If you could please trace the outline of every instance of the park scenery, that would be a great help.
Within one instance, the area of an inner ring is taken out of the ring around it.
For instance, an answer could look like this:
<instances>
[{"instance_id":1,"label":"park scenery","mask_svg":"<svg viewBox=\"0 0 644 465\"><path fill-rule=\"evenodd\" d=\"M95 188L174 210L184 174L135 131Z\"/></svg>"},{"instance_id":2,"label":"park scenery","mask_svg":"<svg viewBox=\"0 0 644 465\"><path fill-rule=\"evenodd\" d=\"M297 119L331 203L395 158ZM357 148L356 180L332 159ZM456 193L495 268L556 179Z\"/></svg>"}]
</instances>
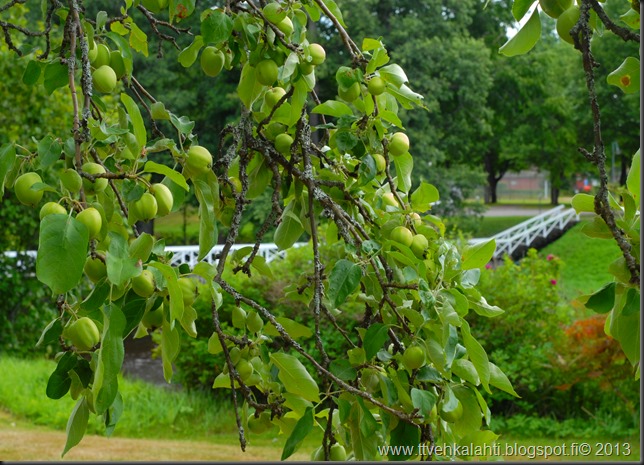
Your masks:
<instances>
[{"instance_id":1,"label":"park scenery","mask_svg":"<svg viewBox=\"0 0 644 465\"><path fill-rule=\"evenodd\" d=\"M0 460L95 461L376 461L383 460L640 461L640 2L628 0L1 0L0 17Z\"/></svg>"}]
</instances>

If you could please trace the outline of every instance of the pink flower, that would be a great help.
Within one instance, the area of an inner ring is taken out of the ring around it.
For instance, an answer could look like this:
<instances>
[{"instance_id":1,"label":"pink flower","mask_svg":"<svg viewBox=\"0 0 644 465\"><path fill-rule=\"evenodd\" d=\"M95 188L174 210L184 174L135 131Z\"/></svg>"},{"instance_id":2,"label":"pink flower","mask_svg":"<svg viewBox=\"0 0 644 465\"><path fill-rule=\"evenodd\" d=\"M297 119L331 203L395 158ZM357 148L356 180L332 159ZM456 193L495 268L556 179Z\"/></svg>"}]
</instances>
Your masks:
<instances>
[{"instance_id":1,"label":"pink flower","mask_svg":"<svg viewBox=\"0 0 644 465\"><path fill-rule=\"evenodd\" d=\"M486 270L487 269L491 269L492 267L492 265L488 263L488 264L485 265Z\"/></svg>"},{"instance_id":2,"label":"pink flower","mask_svg":"<svg viewBox=\"0 0 644 465\"><path fill-rule=\"evenodd\" d=\"M553 279L550 280L552 281L550 281L552 285L556 285L557 284L557 280Z\"/></svg>"},{"instance_id":3,"label":"pink flower","mask_svg":"<svg viewBox=\"0 0 644 465\"><path fill-rule=\"evenodd\" d=\"M546 257L548 261L550 261L554 259L556 257L552 254L550 254Z\"/></svg>"}]
</instances>

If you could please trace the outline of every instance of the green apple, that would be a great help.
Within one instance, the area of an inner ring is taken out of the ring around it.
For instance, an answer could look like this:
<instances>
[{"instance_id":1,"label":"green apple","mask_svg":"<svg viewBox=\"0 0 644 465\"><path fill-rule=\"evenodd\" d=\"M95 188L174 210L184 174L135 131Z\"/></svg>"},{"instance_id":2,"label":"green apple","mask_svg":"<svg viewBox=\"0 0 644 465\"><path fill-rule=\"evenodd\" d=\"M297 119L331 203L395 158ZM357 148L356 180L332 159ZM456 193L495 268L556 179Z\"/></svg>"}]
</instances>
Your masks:
<instances>
[{"instance_id":1,"label":"green apple","mask_svg":"<svg viewBox=\"0 0 644 465\"><path fill-rule=\"evenodd\" d=\"M108 65L110 61L110 55L111 51L107 45L101 43L96 45L96 53L95 58L92 62L90 59L90 63L96 70L102 66Z\"/></svg>"},{"instance_id":2,"label":"green apple","mask_svg":"<svg viewBox=\"0 0 644 465\"><path fill-rule=\"evenodd\" d=\"M570 31L572 28L578 21L580 17L580 10L578 6L574 5L569 8L560 14L556 22L556 29L558 34L562 40L571 44L575 44L570 33Z\"/></svg>"},{"instance_id":3,"label":"green apple","mask_svg":"<svg viewBox=\"0 0 644 465\"><path fill-rule=\"evenodd\" d=\"M146 269L147 270L143 270L141 274L133 278L131 283L132 285L132 290L138 295L145 298L148 298L153 295L156 287L154 277L152 272Z\"/></svg>"},{"instance_id":4,"label":"green apple","mask_svg":"<svg viewBox=\"0 0 644 465\"><path fill-rule=\"evenodd\" d=\"M102 279L107 275L105 263L101 259L97 258L88 257L84 266L84 272L93 283L96 283Z\"/></svg>"},{"instance_id":5,"label":"green apple","mask_svg":"<svg viewBox=\"0 0 644 465\"><path fill-rule=\"evenodd\" d=\"M89 234L90 239L93 239L97 237L101 230L102 224L102 218L99 212L96 208L90 207L85 209L77 214L76 219L87 227Z\"/></svg>"},{"instance_id":6,"label":"green apple","mask_svg":"<svg viewBox=\"0 0 644 465\"><path fill-rule=\"evenodd\" d=\"M94 63L98 55L98 49L97 45L98 45L96 41L94 41L89 45L88 54L88 58L90 62L90 65Z\"/></svg>"},{"instance_id":7,"label":"green apple","mask_svg":"<svg viewBox=\"0 0 644 465\"><path fill-rule=\"evenodd\" d=\"M308 75L312 73L313 72L315 67L312 63L308 62L301 62L299 65L300 72L304 75Z\"/></svg>"},{"instance_id":8,"label":"green apple","mask_svg":"<svg viewBox=\"0 0 644 465\"><path fill-rule=\"evenodd\" d=\"M331 446L329 453L329 457L330 461L345 461L347 457L345 447L340 444L336 443Z\"/></svg>"},{"instance_id":9,"label":"green apple","mask_svg":"<svg viewBox=\"0 0 644 465\"><path fill-rule=\"evenodd\" d=\"M413 225L418 226L422 224L422 220L419 214L415 212L411 212L413 213L409 214L409 217Z\"/></svg>"},{"instance_id":10,"label":"green apple","mask_svg":"<svg viewBox=\"0 0 644 465\"><path fill-rule=\"evenodd\" d=\"M278 74L278 66L273 60L267 59L259 62L256 67L256 75L257 81L264 85L269 86L273 84L277 80Z\"/></svg>"},{"instance_id":11,"label":"green apple","mask_svg":"<svg viewBox=\"0 0 644 465\"><path fill-rule=\"evenodd\" d=\"M200 63L201 67L205 74L211 77L217 76L221 71L225 63L225 55L220 50L213 46L208 46L202 51L200 59Z\"/></svg>"},{"instance_id":12,"label":"green apple","mask_svg":"<svg viewBox=\"0 0 644 465\"><path fill-rule=\"evenodd\" d=\"M198 174L210 170L212 166L212 156L208 150L204 147L195 145L190 147L187 153L186 164L190 170Z\"/></svg>"},{"instance_id":13,"label":"green apple","mask_svg":"<svg viewBox=\"0 0 644 465\"><path fill-rule=\"evenodd\" d=\"M108 179L104 178L97 178L94 183L87 179L83 178L82 182L86 194L92 195L93 194L104 191L108 185ZM102 174L106 173L105 168L99 164L92 162L88 162L82 165L82 170L87 173L93 175Z\"/></svg>"},{"instance_id":14,"label":"green apple","mask_svg":"<svg viewBox=\"0 0 644 465\"><path fill-rule=\"evenodd\" d=\"M285 16L280 22L276 24L278 29L287 37L285 38L289 38L293 32L294 28L293 24L291 20L288 16Z\"/></svg>"},{"instance_id":15,"label":"green apple","mask_svg":"<svg viewBox=\"0 0 644 465\"><path fill-rule=\"evenodd\" d=\"M69 168L63 171L60 175L60 178L64 188L73 193L78 193L82 185L82 179L76 170Z\"/></svg>"},{"instance_id":16,"label":"green apple","mask_svg":"<svg viewBox=\"0 0 644 465\"><path fill-rule=\"evenodd\" d=\"M380 173L385 171L387 164L386 165L386 160L382 154L381 154L375 153L377 154L372 154L372 156L375 162L377 172Z\"/></svg>"},{"instance_id":17,"label":"green apple","mask_svg":"<svg viewBox=\"0 0 644 465\"><path fill-rule=\"evenodd\" d=\"M40 221L46 216L52 214L62 214L64 215L68 213L65 208L56 202L46 202L40 210L39 215Z\"/></svg>"},{"instance_id":18,"label":"green apple","mask_svg":"<svg viewBox=\"0 0 644 465\"><path fill-rule=\"evenodd\" d=\"M399 156L404 154L408 152L410 145L407 135L401 132L396 132L391 138L388 145L389 152L394 156Z\"/></svg>"},{"instance_id":19,"label":"green apple","mask_svg":"<svg viewBox=\"0 0 644 465\"><path fill-rule=\"evenodd\" d=\"M186 277L182 277L178 279L178 283L181 290L184 306L191 306L196 299L198 291L197 283L194 279Z\"/></svg>"},{"instance_id":20,"label":"green apple","mask_svg":"<svg viewBox=\"0 0 644 465\"><path fill-rule=\"evenodd\" d=\"M257 417L253 414L249 414L247 421L249 430L255 434L260 434L265 432L269 430L273 425L270 419L270 414L267 412L263 412Z\"/></svg>"},{"instance_id":21,"label":"green apple","mask_svg":"<svg viewBox=\"0 0 644 465\"><path fill-rule=\"evenodd\" d=\"M456 422L462 417L463 411L463 405L459 400L456 408L450 411L445 411L441 409L439 412L440 417L447 422L452 423Z\"/></svg>"},{"instance_id":22,"label":"green apple","mask_svg":"<svg viewBox=\"0 0 644 465\"><path fill-rule=\"evenodd\" d=\"M286 133L283 133L276 136L275 141L275 147L278 152L286 156L290 155L291 147L294 141L290 135Z\"/></svg>"},{"instance_id":23,"label":"green apple","mask_svg":"<svg viewBox=\"0 0 644 465\"><path fill-rule=\"evenodd\" d=\"M398 226L391 231L390 238L394 241L399 243L407 247L410 247L413 241L413 234L409 229L404 226Z\"/></svg>"},{"instance_id":24,"label":"green apple","mask_svg":"<svg viewBox=\"0 0 644 465\"><path fill-rule=\"evenodd\" d=\"M543 11L549 16L556 19L565 11L572 6L574 0L539 0L539 3Z\"/></svg>"},{"instance_id":25,"label":"green apple","mask_svg":"<svg viewBox=\"0 0 644 465\"><path fill-rule=\"evenodd\" d=\"M405 367L410 370L418 369L425 365L425 352L421 347L417 346L409 346L404 352L402 356L402 362Z\"/></svg>"},{"instance_id":26,"label":"green apple","mask_svg":"<svg viewBox=\"0 0 644 465\"><path fill-rule=\"evenodd\" d=\"M34 207L39 203L43 196L43 190L38 191L30 189L34 184L42 182L41 176L34 172L27 172L17 178L14 184L14 191L16 196L21 203L28 206Z\"/></svg>"},{"instance_id":27,"label":"green apple","mask_svg":"<svg viewBox=\"0 0 644 465\"><path fill-rule=\"evenodd\" d=\"M394 194L390 192L388 192L382 195L383 206L387 206L398 207L400 206Z\"/></svg>"},{"instance_id":28,"label":"green apple","mask_svg":"<svg viewBox=\"0 0 644 465\"><path fill-rule=\"evenodd\" d=\"M352 102L360 96L361 90L360 84L357 82L355 82L348 88L341 86L338 87L338 95L344 100L348 102Z\"/></svg>"},{"instance_id":29,"label":"green apple","mask_svg":"<svg viewBox=\"0 0 644 465\"><path fill-rule=\"evenodd\" d=\"M245 381L252 375L253 371L253 366L248 360L241 358L235 366L235 370L237 371L241 380Z\"/></svg>"},{"instance_id":30,"label":"green apple","mask_svg":"<svg viewBox=\"0 0 644 465\"><path fill-rule=\"evenodd\" d=\"M166 216L171 210L173 206L173 197L172 193L169 188L165 185L161 183L155 183L150 187L150 191L156 200L157 206L157 216L160 217Z\"/></svg>"},{"instance_id":31,"label":"green apple","mask_svg":"<svg viewBox=\"0 0 644 465\"><path fill-rule=\"evenodd\" d=\"M285 18L287 13L285 9L277 2L272 2L265 5L262 11L266 19L270 22L274 24L278 24Z\"/></svg>"},{"instance_id":32,"label":"green apple","mask_svg":"<svg viewBox=\"0 0 644 465\"><path fill-rule=\"evenodd\" d=\"M114 71L116 75L117 79L121 79L126 73L125 64L123 58L119 50L115 50L110 52L110 58L109 65Z\"/></svg>"},{"instance_id":33,"label":"green apple","mask_svg":"<svg viewBox=\"0 0 644 465\"><path fill-rule=\"evenodd\" d=\"M108 65L103 65L95 70L92 74L92 80L93 86L98 92L105 93L111 93L116 86L118 80L115 71Z\"/></svg>"},{"instance_id":34,"label":"green apple","mask_svg":"<svg viewBox=\"0 0 644 465\"><path fill-rule=\"evenodd\" d=\"M413 238L410 247L412 251L417 257L422 258L426 250L429 245L428 240L424 235L420 234L413 235Z\"/></svg>"},{"instance_id":35,"label":"green apple","mask_svg":"<svg viewBox=\"0 0 644 465\"><path fill-rule=\"evenodd\" d=\"M280 87L273 87L266 92L264 96L264 100L267 108L272 109L277 103L286 93L284 89Z\"/></svg>"},{"instance_id":36,"label":"green apple","mask_svg":"<svg viewBox=\"0 0 644 465\"><path fill-rule=\"evenodd\" d=\"M321 45L314 43L309 45L308 50L311 57L311 64L316 66L321 64L325 61L326 55L325 49Z\"/></svg>"},{"instance_id":37,"label":"green apple","mask_svg":"<svg viewBox=\"0 0 644 465\"><path fill-rule=\"evenodd\" d=\"M142 195L140 199L133 203L133 207L135 211L137 218L144 221L148 221L152 219L157 215L158 207L157 202L154 196L151 193L147 192Z\"/></svg>"},{"instance_id":38,"label":"green apple","mask_svg":"<svg viewBox=\"0 0 644 465\"><path fill-rule=\"evenodd\" d=\"M64 329L64 336L69 339L76 348L82 351L88 351L100 341L100 334L94 321L87 317L81 317Z\"/></svg>"},{"instance_id":39,"label":"green apple","mask_svg":"<svg viewBox=\"0 0 644 465\"><path fill-rule=\"evenodd\" d=\"M268 140L274 141L278 135L283 133L288 129L284 124L277 122L271 122L265 128L265 135Z\"/></svg>"},{"instance_id":40,"label":"green apple","mask_svg":"<svg viewBox=\"0 0 644 465\"><path fill-rule=\"evenodd\" d=\"M386 82L382 78L378 76L373 76L367 83L367 87L370 94L375 95L379 95L383 93L386 89Z\"/></svg>"},{"instance_id":41,"label":"green apple","mask_svg":"<svg viewBox=\"0 0 644 465\"><path fill-rule=\"evenodd\" d=\"M155 310L149 311L144 314L141 321L143 325L147 328L152 328L161 327L163 324L164 315L163 314L163 304Z\"/></svg>"}]
</instances>

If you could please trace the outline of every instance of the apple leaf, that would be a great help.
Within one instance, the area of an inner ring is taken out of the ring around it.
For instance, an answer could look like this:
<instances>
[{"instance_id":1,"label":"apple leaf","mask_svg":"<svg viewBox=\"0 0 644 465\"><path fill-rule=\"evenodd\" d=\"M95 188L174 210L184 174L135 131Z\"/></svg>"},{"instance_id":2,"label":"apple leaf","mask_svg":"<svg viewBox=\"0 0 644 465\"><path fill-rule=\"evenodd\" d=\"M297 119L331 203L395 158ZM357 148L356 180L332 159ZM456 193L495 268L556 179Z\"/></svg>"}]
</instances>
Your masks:
<instances>
[{"instance_id":1,"label":"apple leaf","mask_svg":"<svg viewBox=\"0 0 644 465\"><path fill-rule=\"evenodd\" d=\"M319 402L319 388L317 384L300 361L295 356L280 352L269 354L271 362L278 368L278 378L283 383L285 391L298 395L307 400L314 402Z\"/></svg>"},{"instance_id":2,"label":"apple leaf","mask_svg":"<svg viewBox=\"0 0 644 465\"><path fill-rule=\"evenodd\" d=\"M349 106L341 102L333 100L329 100L313 108L312 113L322 114L336 117L340 117L344 115L352 115L353 113Z\"/></svg>"},{"instance_id":3,"label":"apple leaf","mask_svg":"<svg viewBox=\"0 0 644 465\"><path fill-rule=\"evenodd\" d=\"M201 32L204 42L218 45L228 40L232 34L233 26L233 20L221 9L215 9L210 11L206 10L207 16L202 17L201 28Z\"/></svg>"},{"instance_id":4,"label":"apple leaf","mask_svg":"<svg viewBox=\"0 0 644 465\"><path fill-rule=\"evenodd\" d=\"M178 60L183 67L187 68L193 65L197 58L199 51L203 45L204 41L202 35L197 35L189 46L185 48L179 53Z\"/></svg>"},{"instance_id":5,"label":"apple leaf","mask_svg":"<svg viewBox=\"0 0 644 465\"><path fill-rule=\"evenodd\" d=\"M633 157L631 165L627 178L626 183L628 190L633 196L635 202L639 204L640 194L640 151L639 148ZM0 186L1 187L2 177L1 172L1 162L0 164ZM0 194L2 192L1 188L0 188Z\"/></svg>"},{"instance_id":6,"label":"apple leaf","mask_svg":"<svg viewBox=\"0 0 644 465\"><path fill-rule=\"evenodd\" d=\"M193 179L193 183L195 190L195 194L199 202L199 249L198 260L202 260L216 244L217 240L217 228L215 215L215 211L218 204L218 185L216 177L212 171L205 172L205 174Z\"/></svg>"},{"instance_id":7,"label":"apple leaf","mask_svg":"<svg viewBox=\"0 0 644 465\"><path fill-rule=\"evenodd\" d=\"M640 63L638 59L633 57L627 57L621 65L614 71L607 76L607 83L618 87L626 94L636 93L640 91Z\"/></svg>"},{"instance_id":8,"label":"apple leaf","mask_svg":"<svg viewBox=\"0 0 644 465\"><path fill-rule=\"evenodd\" d=\"M44 86L48 95L50 95L57 89L66 85L69 81L68 68L57 60L50 63L45 66L44 75Z\"/></svg>"},{"instance_id":9,"label":"apple leaf","mask_svg":"<svg viewBox=\"0 0 644 465\"><path fill-rule=\"evenodd\" d=\"M123 335L126 324L126 319L121 309L113 305L104 308L104 325L96 370L95 380L102 379L102 383L95 383L92 388L95 398L95 409L98 414L103 414L113 403L118 393L118 380L124 359L124 352Z\"/></svg>"},{"instance_id":10,"label":"apple leaf","mask_svg":"<svg viewBox=\"0 0 644 465\"><path fill-rule=\"evenodd\" d=\"M509 57L525 54L533 48L541 37L541 21L539 15L538 9L535 10L530 18L516 34L515 36L510 39L499 49L499 53Z\"/></svg>"},{"instance_id":11,"label":"apple leaf","mask_svg":"<svg viewBox=\"0 0 644 465\"><path fill-rule=\"evenodd\" d=\"M282 462L289 457L296 451L302 442L311 431L313 428L314 423L313 408L309 406L305 411L303 416L297 422L291 434L285 443L281 458Z\"/></svg>"},{"instance_id":12,"label":"apple leaf","mask_svg":"<svg viewBox=\"0 0 644 465\"><path fill-rule=\"evenodd\" d=\"M145 147L147 140L147 135L144 122L139 109L134 100L128 95L121 92L120 97L121 101L125 107L132 123L134 134L139 148L138 153L141 148Z\"/></svg>"},{"instance_id":13,"label":"apple leaf","mask_svg":"<svg viewBox=\"0 0 644 465\"><path fill-rule=\"evenodd\" d=\"M495 387L516 397L520 397L516 392L512 386L511 382L502 370L497 366L491 362L489 363L490 371L490 384Z\"/></svg>"},{"instance_id":14,"label":"apple leaf","mask_svg":"<svg viewBox=\"0 0 644 465\"><path fill-rule=\"evenodd\" d=\"M491 239L488 241L478 243L467 247L463 253L461 267L464 270L479 268L483 266L489 262L493 255L496 247L496 243L495 239Z\"/></svg>"},{"instance_id":15,"label":"apple leaf","mask_svg":"<svg viewBox=\"0 0 644 465\"><path fill-rule=\"evenodd\" d=\"M89 418L89 409L86 398L83 396L77 402L68 421L66 429L67 437L66 443L61 456L62 458L70 449L79 444L85 433Z\"/></svg>"},{"instance_id":16,"label":"apple leaf","mask_svg":"<svg viewBox=\"0 0 644 465\"><path fill-rule=\"evenodd\" d=\"M467 350L470 360L474 366L480 378L481 383L485 390L489 392L489 385L491 378L490 363L487 355L484 349L478 341L471 335L469 324L464 319L461 328L461 332L463 340L463 344Z\"/></svg>"},{"instance_id":17,"label":"apple leaf","mask_svg":"<svg viewBox=\"0 0 644 465\"><path fill-rule=\"evenodd\" d=\"M22 77L22 81L24 84L32 86L36 84L40 76L41 72L41 63L37 60L30 60L26 67Z\"/></svg>"},{"instance_id":18,"label":"apple leaf","mask_svg":"<svg viewBox=\"0 0 644 465\"><path fill-rule=\"evenodd\" d=\"M189 187L186 181L184 176L180 173L165 165L161 164L151 161L147 161L144 167L143 171L149 173L155 173L164 175L181 187L186 191L189 191Z\"/></svg>"},{"instance_id":19,"label":"apple leaf","mask_svg":"<svg viewBox=\"0 0 644 465\"><path fill-rule=\"evenodd\" d=\"M514 17L517 21L521 20L529 10L532 5L537 1L535 0L514 0L512 8L512 12Z\"/></svg>"},{"instance_id":20,"label":"apple leaf","mask_svg":"<svg viewBox=\"0 0 644 465\"><path fill-rule=\"evenodd\" d=\"M274 243L278 246L280 250L285 250L289 248L297 241L304 231L299 216L293 212L295 201L293 201L285 208L280 222L274 234Z\"/></svg>"},{"instance_id":21,"label":"apple leaf","mask_svg":"<svg viewBox=\"0 0 644 465\"><path fill-rule=\"evenodd\" d=\"M277 317L276 321L283 329L286 332L295 340L303 337L308 338L313 334L310 328L286 317ZM264 328L263 333L269 336L280 336L279 332L271 322L268 322Z\"/></svg>"},{"instance_id":22,"label":"apple leaf","mask_svg":"<svg viewBox=\"0 0 644 465\"><path fill-rule=\"evenodd\" d=\"M7 175L12 169L15 163L16 158L15 145L10 143L4 145L0 147L0 197L2 197L4 193L4 186Z\"/></svg>"},{"instance_id":23,"label":"apple leaf","mask_svg":"<svg viewBox=\"0 0 644 465\"><path fill-rule=\"evenodd\" d=\"M396 187L405 193L408 192L411 187L412 182L411 179L411 175L413 167L413 157L408 153L399 156L392 157L396 171Z\"/></svg>"},{"instance_id":24,"label":"apple leaf","mask_svg":"<svg viewBox=\"0 0 644 465\"><path fill-rule=\"evenodd\" d=\"M432 203L436 202L439 198L439 193L435 186L426 182L422 182L419 186L411 195L411 205L414 210L421 213L430 209Z\"/></svg>"},{"instance_id":25,"label":"apple leaf","mask_svg":"<svg viewBox=\"0 0 644 465\"><path fill-rule=\"evenodd\" d=\"M594 212L594 201L595 197L592 195L583 193L579 193L574 195L570 203L577 213L584 212Z\"/></svg>"},{"instance_id":26,"label":"apple leaf","mask_svg":"<svg viewBox=\"0 0 644 465\"><path fill-rule=\"evenodd\" d=\"M121 286L128 280L141 274L142 269L138 258L130 258L127 244L125 239L119 234L112 232L110 234L110 242L106 258L107 275L110 282L117 286Z\"/></svg>"},{"instance_id":27,"label":"apple leaf","mask_svg":"<svg viewBox=\"0 0 644 465\"><path fill-rule=\"evenodd\" d=\"M357 264L345 259L339 259L336 263L329 277L329 287L327 292L327 296L332 307L335 308L339 307L346 299L358 286L362 277L362 269Z\"/></svg>"},{"instance_id":28,"label":"apple leaf","mask_svg":"<svg viewBox=\"0 0 644 465\"><path fill-rule=\"evenodd\" d=\"M640 14L630 7L627 12L619 17L620 19L632 29L639 30L640 28Z\"/></svg>"}]
</instances>

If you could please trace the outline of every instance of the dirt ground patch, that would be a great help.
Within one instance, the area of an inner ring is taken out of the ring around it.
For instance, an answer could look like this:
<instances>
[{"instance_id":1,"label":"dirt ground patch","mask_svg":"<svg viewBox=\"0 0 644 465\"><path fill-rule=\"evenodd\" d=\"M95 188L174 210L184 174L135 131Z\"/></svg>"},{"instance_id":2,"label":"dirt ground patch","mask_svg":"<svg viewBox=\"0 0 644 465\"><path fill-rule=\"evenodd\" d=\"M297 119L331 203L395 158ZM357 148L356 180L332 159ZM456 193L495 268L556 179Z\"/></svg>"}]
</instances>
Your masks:
<instances>
[{"instance_id":1,"label":"dirt ground patch","mask_svg":"<svg viewBox=\"0 0 644 465\"><path fill-rule=\"evenodd\" d=\"M174 461L280 461L281 447L255 446L249 445L245 453L241 451L237 442L224 439L231 444L219 444L201 441L107 438L102 436L88 435L62 459L60 455L63 449L66 438L65 432L53 431L44 427L28 425L15 419L5 412L0 411L0 460L9 461ZM307 452L298 452L289 459L300 461L309 459Z\"/></svg>"}]
</instances>

